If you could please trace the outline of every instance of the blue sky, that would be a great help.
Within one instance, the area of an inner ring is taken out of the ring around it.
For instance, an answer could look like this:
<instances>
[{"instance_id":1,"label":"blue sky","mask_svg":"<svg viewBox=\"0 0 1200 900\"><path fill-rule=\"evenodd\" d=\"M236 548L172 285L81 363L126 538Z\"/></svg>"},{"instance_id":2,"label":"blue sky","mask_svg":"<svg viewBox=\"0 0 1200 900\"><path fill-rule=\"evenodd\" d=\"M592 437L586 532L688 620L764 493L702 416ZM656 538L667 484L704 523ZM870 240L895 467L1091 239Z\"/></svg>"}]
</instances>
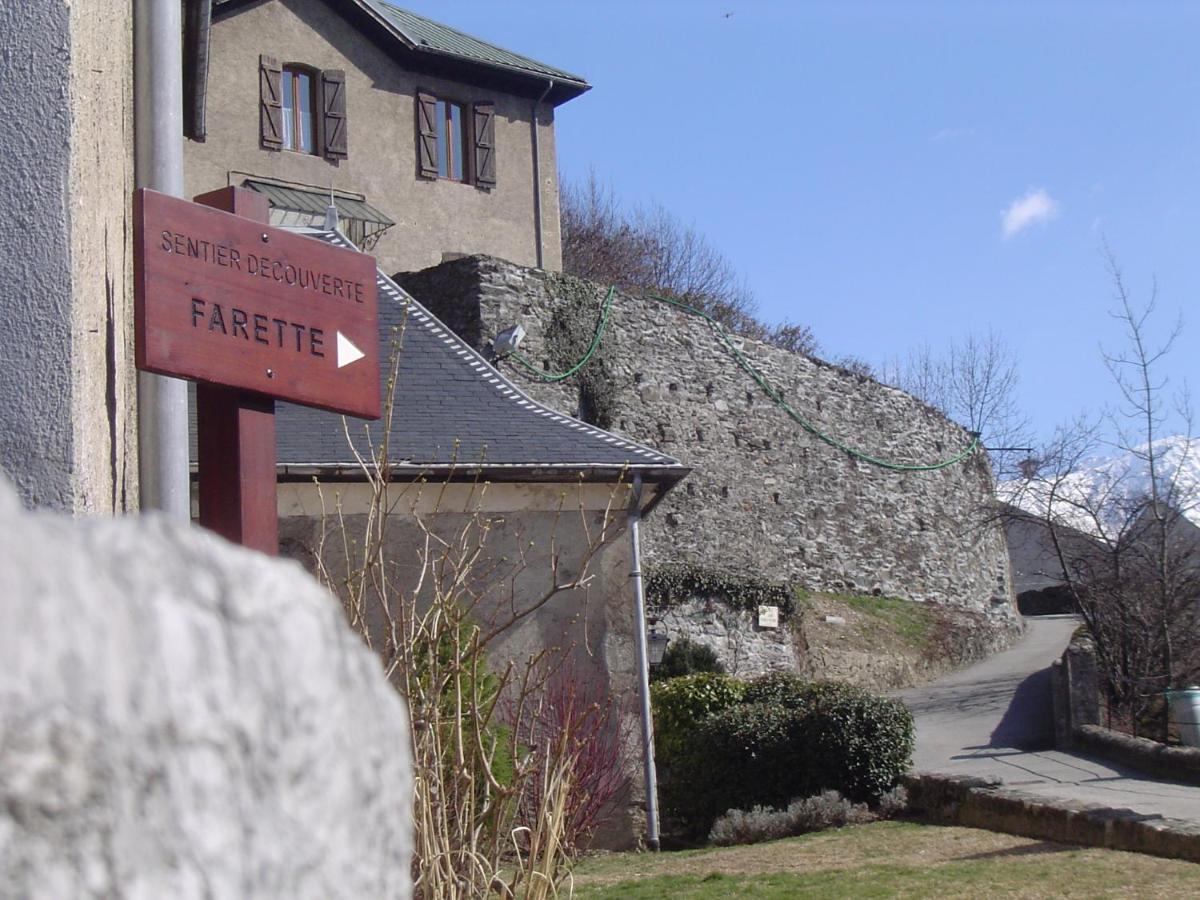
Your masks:
<instances>
[{"instance_id":1,"label":"blue sky","mask_svg":"<svg viewBox=\"0 0 1200 900\"><path fill-rule=\"evenodd\" d=\"M1014 347L1022 362L1021 400L1041 436L1082 409L1098 410L1114 396L1098 347L1121 345L1101 245L1107 239L1137 299L1158 279L1162 329L1181 311L1188 325L1163 371L1175 385L1187 380L1200 392L1200 53L1200 4L1155 3L883 2L822 3L679 0L672 2L513 2L399 0L399 5L588 78L594 90L558 109L557 129L559 169L570 179L594 172L628 202L660 203L706 235L747 278L767 321L795 320L812 326L827 357L854 355L876 365L925 341L937 346L971 331L997 330Z\"/></svg>"}]
</instances>

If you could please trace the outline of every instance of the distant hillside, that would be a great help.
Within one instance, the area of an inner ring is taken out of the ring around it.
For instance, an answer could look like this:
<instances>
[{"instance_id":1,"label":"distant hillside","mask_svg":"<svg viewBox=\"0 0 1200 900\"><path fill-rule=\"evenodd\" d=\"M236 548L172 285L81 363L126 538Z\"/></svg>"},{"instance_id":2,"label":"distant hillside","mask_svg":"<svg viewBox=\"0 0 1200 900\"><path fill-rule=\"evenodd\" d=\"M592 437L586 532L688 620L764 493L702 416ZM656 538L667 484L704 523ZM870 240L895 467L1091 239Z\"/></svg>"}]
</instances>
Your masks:
<instances>
[{"instance_id":1,"label":"distant hillside","mask_svg":"<svg viewBox=\"0 0 1200 900\"><path fill-rule=\"evenodd\" d=\"M1075 472L1065 477L1057 486L1053 512L1061 522L1086 533L1114 535L1128 515L1150 491L1151 483L1146 451L1147 444L1134 450L1090 458ZM1200 527L1200 441L1182 436L1173 436L1154 441L1159 487L1192 523ZM1038 516L1044 515L1050 502L1050 485L1037 479L1028 482L1018 479L1001 483L996 490L1001 500ZM1098 521L1090 515L1090 511L1102 511L1106 514Z\"/></svg>"}]
</instances>

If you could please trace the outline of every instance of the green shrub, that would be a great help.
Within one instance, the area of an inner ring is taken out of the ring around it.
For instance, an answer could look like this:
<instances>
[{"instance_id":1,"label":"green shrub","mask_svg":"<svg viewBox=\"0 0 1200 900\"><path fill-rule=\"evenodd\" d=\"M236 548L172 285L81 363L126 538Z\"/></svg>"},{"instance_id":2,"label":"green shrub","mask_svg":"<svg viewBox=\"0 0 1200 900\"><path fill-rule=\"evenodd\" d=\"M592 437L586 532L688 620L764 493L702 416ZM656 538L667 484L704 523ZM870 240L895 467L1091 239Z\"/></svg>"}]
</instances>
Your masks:
<instances>
[{"instance_id":1,"label":"green shrub","mask_svg":"<svg viewBox=\"0 0 1200 900\"><path fill-rule=\"evenodd\" d=\"M827 681L807 681L793 673L772 673L756 678L747 685L743 703L771 703L788 708L808 710L847 698L861 696L864 691L846 683Z\"/></svg>"},{"instance_id":2,"label":"green shrub","mask_svg":"<svg viewBox=\"0 0 1200 900\"><path fill-rule=\"evenodd\" d=\"M684 828L695 806L690 798L693 788L692 773L708 764L705 754L697 752L697 744L694 737L699 724L711 715L739 704L745 689L744 683L728 676L712 673L701 673L654 683L651 687L651 698L653 706L655 755L660 777L659 798L665 815L680 821Z\"/></svg>"},{"instance_id":3,"label":"green shrub","mask_svg":"<svg viewBox=\"0 0 1200 900\"><path fill-rule=\"evenodd\" d=\"M698 723L711 714L741 702L746 687L743 682L722 674L712 673L701 673L656 683L650 687L654 722L656 757L661 764L672 765L688 745Z\"/></svg>"},{"instance_id":4,"label":"green shrub","mask_svg":"<svg viewBox=\"0 0 1200 900\"><path fill-rule=\"evenodd\" d=\"M698 673L710 673L725 674L725 669L716 653L711 647L682 638L671 643L664 654L661 663L652 669L650 675L651 680L656 682Z\"/></svg>"},{"instance_id":5,"label":"green shrub","mask_svg":"<svg viewBox=\"0 0 1200 900\"><path fill-rule=\"evenodd\" d=\"M747 809L757 804L782 808L792 799L835 789L855 802L876 802L909 766L913 744L913 723L907 708L897 701L876 697L857 687L836 683L807 683L791 675L773 675L757 680L744 688L742 704L728 704L704 717L692 718L674 750L677 762L662 797L664 810L679 819L691 834L706 833L715 818L730 809Z\"/></svg>"},{"instance_id":6,"label":"green shrub","mask_svg":"<svg viewBox=\"0 0 1200 900\"><path fill-rule=\"evenodd\" d=\"M716 817L730 808L746 808L761 804L777 806L802 793L808 782L804 774L807 767L796 755L804 751L803 716L788 708L768 703L735 705L715 713L699 723L692 733L688 747L691 757L685 770L686 784L673 784L662 805L682 822L689 833L699 835L706 833Z\"/></svg>"},{"instance_id":7,"label":"green shrub","mask_svg":"<svg viewBox=\"0 0 1200 900\"><path fill-rule=\"evenodd\" d=\"M910 765L914 742L914 728L911 714L901 701L873 696L863 691L856 697L845 697L815 706L806 717L807 754L821 788L836 788L853 800L873 802L894 786Z\"/></svg>"}]
</instances>

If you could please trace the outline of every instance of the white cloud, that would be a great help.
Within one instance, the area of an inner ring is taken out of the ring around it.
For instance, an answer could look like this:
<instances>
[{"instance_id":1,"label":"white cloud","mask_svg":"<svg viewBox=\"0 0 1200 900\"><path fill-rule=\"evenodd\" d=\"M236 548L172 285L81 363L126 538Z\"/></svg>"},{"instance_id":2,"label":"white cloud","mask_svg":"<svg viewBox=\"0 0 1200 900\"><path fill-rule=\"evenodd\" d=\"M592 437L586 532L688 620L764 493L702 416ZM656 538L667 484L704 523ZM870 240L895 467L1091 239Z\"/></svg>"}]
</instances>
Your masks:
<instances>
[{"instance_id":1,"label":"white cloud","mask_svg":"<svg viewBox=\"0 0 1200 900\"><path fill-rule=\"evenodd\" d=\"M1032 188L1022 196L1014 200L1002 214L1002 235L1006 239L1011 237L1031 226L1040 223L1046 223L1058 215L1058 205L1043 188Z\"/></svg>"}]
</instances>

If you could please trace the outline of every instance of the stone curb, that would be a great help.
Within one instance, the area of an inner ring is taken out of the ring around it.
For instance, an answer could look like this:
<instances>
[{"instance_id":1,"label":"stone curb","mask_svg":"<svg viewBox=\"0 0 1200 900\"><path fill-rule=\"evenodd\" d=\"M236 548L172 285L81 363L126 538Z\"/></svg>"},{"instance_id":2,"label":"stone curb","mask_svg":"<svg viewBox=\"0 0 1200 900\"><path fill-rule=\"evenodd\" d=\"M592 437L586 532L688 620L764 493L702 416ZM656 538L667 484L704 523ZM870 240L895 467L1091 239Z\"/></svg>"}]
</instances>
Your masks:
<instances>
[{"instance_id":1,"label":"stone curb","mask_svg":"<svg viewBox=\"0 0 1200 900\"><path fill-rule=\"evenodd\" d=\"M1004 788L999 781L967 776L951 776L917 772L904 776L902 782L908 792L910 811L918 818L934 823L967 826L1068 844L1099 847L1200 862L1200 823L1141 814L1128 809L1058 800Z\"/></svg>"},{"instance_id":2,"label":"stone curb","mask_svg":"<svg viewBox=\"0 0 1200 900\"><path fill-rule=\"evenodd\" d=\"M1102 757L1158 777L1174 781L1200 785L1200 748L1166 745L1143 738L1134 737L1094 725L1081 725L1072 730L1072 748Z\"/></svg>"}]
</instances>

